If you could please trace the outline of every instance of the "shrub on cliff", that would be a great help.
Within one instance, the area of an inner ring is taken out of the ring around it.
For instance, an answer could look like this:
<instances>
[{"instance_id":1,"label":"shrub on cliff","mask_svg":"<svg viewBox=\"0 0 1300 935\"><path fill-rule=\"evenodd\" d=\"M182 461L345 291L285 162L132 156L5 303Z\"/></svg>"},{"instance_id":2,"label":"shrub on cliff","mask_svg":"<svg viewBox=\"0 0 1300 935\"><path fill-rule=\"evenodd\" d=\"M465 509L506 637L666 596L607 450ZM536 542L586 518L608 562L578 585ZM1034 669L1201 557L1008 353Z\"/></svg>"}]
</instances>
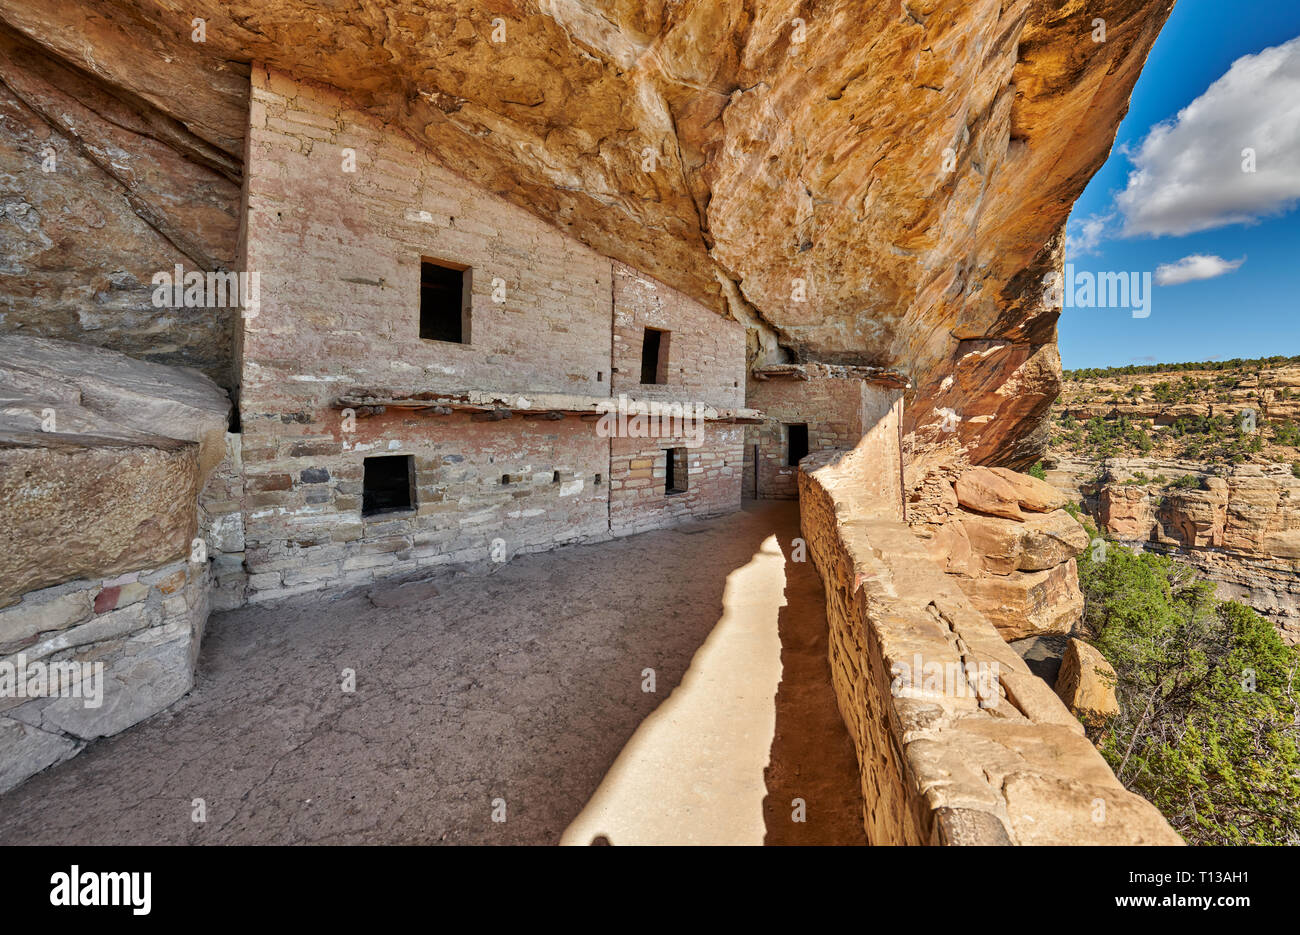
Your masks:
<instances>
[{"instance_id":1,"label":"shrub on cliff","mask_svg":"<svg viewBox=\"0 0 1300 935\"><path fill-rule=\"evenodd\" d=\"M1085 551L1079 558L1080 581L1086 597L1083 629L1116 670L1121 713L1102 730L1098 746L1124 785L1154 803L1189 842L1200 844L1271 844L1300 842L1300 716L1296 697L1300 650L1285 646L1273 626L1244 604L1216 600L1212 583L1199 580L1193 568L1157 554L1134 554L1114 544Z\"/></svg>"},{"instance_id":2,"label":"shrub on cliff","mask_svg":"<svg viewBox=\"0 0 1300 935\"><path fill-rule=\"evenodd\" d=\"M1290 422L1283 422L1272 425L1274 444L1296 447L1300 447L1300 427Z\"/></svg>"}]
</instances>

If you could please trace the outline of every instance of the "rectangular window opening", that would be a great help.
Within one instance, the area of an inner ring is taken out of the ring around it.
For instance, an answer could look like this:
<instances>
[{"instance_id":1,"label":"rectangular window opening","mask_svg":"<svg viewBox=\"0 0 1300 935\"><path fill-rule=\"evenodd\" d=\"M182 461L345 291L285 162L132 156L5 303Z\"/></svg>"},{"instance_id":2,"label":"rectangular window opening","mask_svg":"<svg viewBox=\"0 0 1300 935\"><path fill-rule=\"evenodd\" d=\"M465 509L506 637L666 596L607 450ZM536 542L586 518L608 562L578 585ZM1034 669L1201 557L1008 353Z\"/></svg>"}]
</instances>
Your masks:
<instances>
[{"instance_id":1,"label":"rectangular window opening","mask_svg":"<svg viewBox=\"0 0 1300 935\"><path fill-rule=\"evenodd\" d=\"M368 516L410 510L415 507L415 477L413 465L413 456L409 455L366 457L363 462L363 481L362 516Z\"/></svg>"},{"instance_id":2,"label":"rectangular window opening","mask_svg":"<svg viewBox=\"0 0 1300 935\"><path fill-rule=\"evenodd\" d=\"M422 339L465 344L470 343L471 274L470 268L422 259L420 286L420 335Z\"/></svg>"},{"instance_id":3,"label":"rectangular window opening","mask_svg":"<svg viewBox=\"0 0 1300 935\"><path fill-rule=\"evenodd\" d=\"M641 384L667 384L669 340L672 332L652 328L644 328L641 361Z\"/></svg>"},{"instance_id":4,"label":"rectangular window opening","mask_svg":"<svg viewBox=\"0 0 1300 935\"><path fill-rule=\"evenodd\" d=\"M687 492L689 475L688 470L688 449L684 447L665 449L665 496Z\"/></svg>"},{"instance_id":5,"label":"rectangular window opening","mask_svg":"<svg viewBox=\"0 0 1300 935\"><path fill-rule=\"evenodd\" d=\"M787 466L797 466L800 460L809 453L808 436L808 424L787 424L788 440Z\"/></svg>"}]
</instances>

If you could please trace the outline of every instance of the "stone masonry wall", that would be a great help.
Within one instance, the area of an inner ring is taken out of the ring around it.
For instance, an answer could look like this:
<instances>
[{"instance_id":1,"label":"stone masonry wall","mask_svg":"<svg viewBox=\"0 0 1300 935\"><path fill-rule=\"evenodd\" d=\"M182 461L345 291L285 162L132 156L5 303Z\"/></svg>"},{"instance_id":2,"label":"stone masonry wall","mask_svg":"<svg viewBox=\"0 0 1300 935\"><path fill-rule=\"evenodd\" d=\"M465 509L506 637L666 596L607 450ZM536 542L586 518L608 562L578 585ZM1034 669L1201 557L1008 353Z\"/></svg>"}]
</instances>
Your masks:
<instances>
[{"instance_id":1,"label":"stone masonry wall","mask_svg":"<svg viewBox=\"0 0 1300 935\"><path fill-rule=\"evenodd\" d=\"M611 262L523 210L469 184L430 160L419 146L368 115L351 110L335 92L256 67L252 73L246 217L248 267L261 273L262 308L244 327L242 406L245 435L265 435L274 423L300 426L297 435L327 435L319 424L280 422L283 413L316 414L341 392L357 385L455 391L476 388L505 392L609 394ZM472 267L471 341L467 344L420 340L418 306L421 257Z\"/></svg>"},{"instance_id":2,"label":"stone masonry wall","mask_svg":"<svg viewBox=\"0 0 1300 935\"><path fill-rule=\"evenodd\" d=\"M211 601L213 611L230 610L246 603L248 577L245 564L244 505L244 483L242 453L242 435L238 433L225 433L225 456L213 471L199 497L199 531L205 542L212 569L212 586Z\"/></svg>"},{"instance_id":3,"label":"stone masonry wall","mask_svg":"<svg viewBox=\"0 0 1300 935\"><path fill-rule=\"evenodd\" d=\"M527 418L530 401L560 393L572 408L593 407L618 391L635 398L735 407L743 405L744 330L667 287L610 261L523 210L461 180L429 159L422 149L327 89L254 66L247 166L246 264L261 277L261 307L242 322L241 489L229 478L208 489L214 513L227 512L229 496L242 497L242 545L249 600L363 581L432 564L486 559L497 543L499 556L632 532L739 507L740 428L707 422L703 446L691 450L688 493L664 497L662 462L670 438L611 439L598 433L595 417ZM420 258L434 259L470 269L472 301L468 344L423 340L418 336ZM405 513L361 516L364 457L408 454L414 461L416 503ZM392 408L360 414L347 426L338 399L352 395L391 400L420 394L492 394L515 414L497 422L477 415ZM640 329L648 324L670 331L670 375L664 386L639 386Z\"/></svg>"},{"instance_id":4,"label":"stone masonry wall","mask_svg":"<svg viewBox=\"0 0 1300 935\"><path fill-rule=\"evenodd\" d=\"M837 373L836 369L810 363L804 369L807 379L780 378L763 380L750 378L747 391L747 405L761 411L766 418L761 424L746 427L745 447L747 475L745 491L752 496L755 490L753 470L757 470L757 497L795 500L798 496L797 467L788 465L788 424L808 424L808 452L852 448L862 438L864 430L861 419L865 388L862 379Z\"/></svg>"},{"instance_id":5,"label":"stone masonry wall","mask_svg":"<svg viewBox=\"0 0 1300 935\"><path fill-rule=\"evenodd\" d=\"M642 399L698 402L718 407L734 408L746 405L745 384L745 328L739 322L723 319L688 297L623 264L613 262L613 299L614 307L612 392ZM641 352L646 327L669 331L667 381L663 384L641 384Z\"/></svg>"},{"instance_id":6,"label":"stone masonry wall","mask_svg":"<svg viewBox=\"0 0 1300 935\"><path fill-rule=\"evenodd\" d=\"M667 449L686 445L690 439L684 436L661 438L614 438L611 443L609 523L614 535L627 535L665 526L690 518L720 514L738 509L742 503L740 483L743 430L742 426L707 423L703 430L703 445L687 449L688 475L686 490L680 493L669 493L665 491Z\"/></svg>"},{"instance_id":7,"label":"stone masonry wall","mask_svg":"<svg viewBox=\"0 0 1300 935\"><path fill-rule=\"evenodd\" d=\"M955 582L936 568L903 521L897 449L899 405L888 407L854 450L811 454L802 462L799 477L802 532L825 587L833 687L860 761L866 834L872 844L1177 844L1182 841L1153 806L1123 788L1051 688L1033 674L984 617L974 610Z\"/></svg>"},{"instance_id":8,"label":"stone masonry wall","mask_svg":"<svg viewBox=\"0 0 1300 935\"><path fill-rule=\"evenodd\" d=\"M744 325L723 319L682 294L622 264L613 263L613 376L610 393L642 400L724 408L744 407L745 338ZM611 440L609 524L614 535L630 534L668 525L687 518L721 513L740 508L743 427L736 425L703 422L687 424L682 435L642 438L618 437ZM646 327L667 331L666 383L640 384L642 347ZM680 494L665 492L667 450L688 445L686 490Z\"/></svg>"},{"instance_id":9,"label":"stone masonry wall","mask_svg":"<svg viewBox=\"0 0 1300 935\"><path fill-rule=\"evenodd\" d=\"M284 457L247 476L246 559L251 600L368 581L379 575L401 574L431 565L488 559L494 539L501 539L500 557L609 536L605 479L596 476L609 473L609 441L598 437L590 424L576 419L479 423L464 414L441 417L392 411L357 421L357 431L334 452L323 454L319 445L290 445ZM416 507L408 512L361 515L363 458L372 454L413 456L416 481Z\"/></svg>"}]
</instances>

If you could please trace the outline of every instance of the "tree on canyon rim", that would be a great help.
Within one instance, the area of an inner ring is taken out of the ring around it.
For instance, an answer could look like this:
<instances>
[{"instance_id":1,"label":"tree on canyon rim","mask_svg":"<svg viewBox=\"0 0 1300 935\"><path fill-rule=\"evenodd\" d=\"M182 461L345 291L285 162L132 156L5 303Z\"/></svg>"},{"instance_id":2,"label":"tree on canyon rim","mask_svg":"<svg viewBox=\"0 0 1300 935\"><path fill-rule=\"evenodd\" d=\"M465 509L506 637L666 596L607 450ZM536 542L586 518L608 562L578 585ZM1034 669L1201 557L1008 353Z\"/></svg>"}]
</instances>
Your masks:
<instances>
[{"instance_id":1,"label":"tree on canyon rim","mask_svg":"<svg viewBox=\"0 0 1300 935\"><path fill-rule=\"evenodd\" d=\"M1080 582L1086 597L1083 631L1116 669L1120 714L1095 736L1101 751L1126 787L1154 803L1190 844L1300 844L1300 706L1297 701L1300 649L1287 646L1269 621L1241 603L1216 600L1213 585L1198 579L1194 568L1152 553L1135 554L1113 542L1107 549L1090 550L1079 558Z\"/></svg>"}]
</instances>

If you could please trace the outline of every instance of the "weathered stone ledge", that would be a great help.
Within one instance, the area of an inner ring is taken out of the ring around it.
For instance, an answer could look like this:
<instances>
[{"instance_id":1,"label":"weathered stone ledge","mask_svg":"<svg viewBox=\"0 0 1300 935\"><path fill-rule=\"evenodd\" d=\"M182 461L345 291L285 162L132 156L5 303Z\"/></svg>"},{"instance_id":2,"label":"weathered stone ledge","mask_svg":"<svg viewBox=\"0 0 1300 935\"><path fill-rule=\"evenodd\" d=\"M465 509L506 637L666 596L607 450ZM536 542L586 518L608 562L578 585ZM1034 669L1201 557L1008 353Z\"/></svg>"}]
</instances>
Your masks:
<instances>
[{"instance_id":1,"label":"weathered stone ledge","mask_svg":"<svg viewBox=\"0 0 1300 935\"><path fill-rule=\"evenodd\" d=\"M776 379L790 379L804 381L816 378L825 379L857 379L866 383L890 389L908 389L912 386L910 378L904 373L895 369L857 365L840 365L811 362L799 364L770 364L754 368L752 372L754 379L761 381Z\"/></svg>"},{"instance_id":2,"label":"weathered stone ledge","mask_svg":"<svg viewBox=\"0 0 1300 935\"><path fill-rule=\"evenodd\" d=\"M438 415L449 415L454 412L501 414L498 418L508 418L515 413L528 417L543 417L553 414L557 417L572 416L595 419L609 413L625 412L629 416L675 413L678 406L690 422L697 413L705 421L733 423L756 423L762 420L762 412L741 407L719 407L688 401L655 400L626 397L620 402L620 397L546 393L526 394L468 390L452 392L433 391L416 394L387 393L373 390L355 390L335 400L335 409L355 409L358 416L381 414L388 409L406 409Z\"/></svg>"},{"instance_id":3,"label":"weathered stone ledge","mask_svg":"<svg viewBox=\"0 0 1300 935\"><path fill-rule=\"evenodd\" d=\"M210 603L210 574L206 553L196 546L199 490L227 453L229 399L220 387L196 371L137 360L115 351L51 339L0 335L0 563L0 792L81 750L87 741L115 733L165 708L189 690ZM94 704L83 695L87 684L94 686Z\"/></svg>"}]
</instances>

